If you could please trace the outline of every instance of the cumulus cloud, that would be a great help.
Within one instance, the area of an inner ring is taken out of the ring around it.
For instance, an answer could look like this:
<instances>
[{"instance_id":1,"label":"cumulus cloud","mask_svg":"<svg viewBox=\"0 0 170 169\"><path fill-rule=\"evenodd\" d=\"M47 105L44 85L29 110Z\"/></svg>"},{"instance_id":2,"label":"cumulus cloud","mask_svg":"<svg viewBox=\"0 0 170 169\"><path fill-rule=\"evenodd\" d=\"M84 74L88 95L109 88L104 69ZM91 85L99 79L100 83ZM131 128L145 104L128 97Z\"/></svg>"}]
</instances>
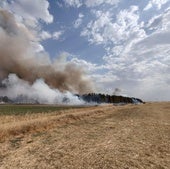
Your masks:
<instances>
[{"instance_id":1,"label":"cumulus cloud","mask_svg":"<svg viewBox=\"0 0 170 169\"><path fill-rule=\"evenodd\" d=\"M105 45L109 43L116 44L122 43L122 41L126 41L129 37L137 36L142 37L140 36L145 36L145 33L142 28L141 30L142 24L137 23L139 22L138 7L136 6L131 6L129 9L120 11L116 18L116 21L113 20L113 16L111 12L107 11L108 12L99 11L95 11L96 18L94 21L90 21L88 24L81 33L81 36L83 36L87 37L89 42L99 44L103 44Z\"/></svg>"},{"instance_id":2,"label":"cumulus cloud","mask_svg":"<svg viewBox=\"0 0 170 169\"><path fill-rule=\"evenodd\" d=\"M49 2L46 0L17 0L13 1L8 1L8 3L4 4L4 6L3 7L11 11L21 19L28 25L34 27L37 25L39 19L45 22L45 23L49 23L53 22L53 17L49 12Z\"/></svg>"},{"instance_id":3,"label":"cumulus cloud","mask_svg":"<svg viewBox=\"0 0 170 169\"><path fill-rule=\"evenodd\" d=\"M70 61L70 62L82 67L83 68L90 74L96 71L100 70L105 69L105 66L103 65L98 65L87 61L82 59L78 59L78 58L74 56Z\"/></svg>"},{"instance_id":4,"label":"cumulus cloud","mask_svg":"<svg viewBox=\"0 0 170 169\"><path fill-rule=\"evenodd\" d=\"M163 5L167 3L169 0L150 0L144 9L144 11L148 10L154 7L158 9L159 11L161 9Z\"/></svg>"},{"instance_id":5,"label":"cumulus cloud","mask_svg":"<svg viewBox=\"0 0 170 169\"><path fill-rule=\"evenodd\" d=\"M155 74L151 76L148 76L143 79L139 82L138 83L133 89L137 96L140 96L141 98L145 98L146 101L150 100L165 101L169 100L169 92L170 84L168 83L167 82L167 73L166 75L159 73ZM168 80L170 80L169 78Z\"/></svg>"},{"instance_id":6,"label":"cumulus cloud","mask_svg":"<svg viewBox=\"0 0 170 169\"><path fill-rule=\"evenodd\" d=\"M81 5L82 7L82 0L64 0L64 1L66 5L79 8Z\"/></svg>"},{"instance_id":7,"label":"cumulus cloud","mask_svg":"<svg viewBox=\"0 0 170 169\"><path fill-rule=\"evenodd\" d=\"M103 4L115 5L119 3L120 0L86 0L85 3L87 7L95 7L100 5Z\"/></svg>"},{"instance_id":8,"label":"cumulus cloud","mask_svg":"<svg viewBox=\"0 0 170 169\"><path fill-rule=\"evenodd\" d=\"M77 19L75 20L74 24L74 28L79 28L83 21L83 19L84 15L81 13L79 13L79 15Z\"/></svg>"},{"instance_id":9,"label":"cumulus cloud","mask_svg":"<svg viewBox=\"0 0 170 169\"><path fill-rule=\"evenodd\" d=\"M142 20L140 10L138 6L130 6L128 9L120 10L116 17L111 11L101 10L92 10L96 18L93 18L81 32L81 36L86 37L88 41L92 44L103 45L106 51L106 54L103 58L105 62L105 67L109 71L103 75L94 74L93 77L97 83L100 88L107 88L107 92L112 90L118 86L129 96L137 96L147 100L153 99L157 99L159 94L166 92L167 89L170 88L169 68L170 58L169 60L170 48L170 42L168 37L170 36L170 21L169 23L170 13L168 7L164 13L158 14L160 15L155 15L148 20ZM161 100L168 100L168 95L166 94L161 96ZM165 1L161 1L161 5L165 4ZM157 5L157 1L152 1ZM157 8L161 8L158 5ZM131 91L131 86L133 88Z\"/></svg>"},{"instance_id":10,"label":"cumulus cloud","mask_svg":"<svg viewBox=\"0 0 170 169\"><path fill-rule=\"evenodd\" d=\"M170 9L168 9L170 8L166 9L164 13L158 15L151 18L146 26L149 30L153 30L158 32L161 31L169 31L170 29Z\"/></svg>"},{"instance_id":11,"label":"cumulus cloud","mask_svg":"<svg viewBox=\"0 0 170 169\"><path fill-rule=\"evenodd\" d=\"M40 39L45 40L51 38L52 36L49 32L45 31L42 31L40 34Z\"/></svg>"},{"instance_id":12,"label":"cumulus cloud","mask_svg":"<svg viewBox=\"0 0 170 169\"><path fill-rule=\"evenodd\" d=\"M52 23L53 21L53 16L50 14L49 9L49 2L46 0L28 0L30 1L24 0L16 0L14 1L10 0L8 1L4 1L0 3L1 8L8 11L15 16L15 21L20 28L20 29L24 30L27 35L28 38L29 36L30 43L37 53L40 52L45 52L44 49L44 48L41 43L42 40L46 40L50 38L52 38L52 36L50 32L42 30L42 22L46 24Z\"/></svg>"},{"instance_id":13,"label":"cumulus cloud","mask_svg":"<svg viewBox=\"0 0 170 169\"><path fill-rule=\"evenodd\" d=\"M95 85L96 89L96 92L101 93L106 93L112 95L115 87L116 87L116 83L114 82L119 81L119 77L111 72L103 73L103 74L95 72L96 73L94 73L90 76L92 77L94 81L96 86Z\"/></svg>"},{"instance_id":14,"label":"cumulus cloud","mask_svg":"<svg viewBox=\"0 0 170 169\"><path fill-rule=\"evenodd\" d=\"M120 0L83 0L85 1L81 0L64 0L64 1L67 6L76 7L78 8L82 6L83 5L87 5L85 6L90 8L99 6L103 4L115 5L119 3Z\"/></svg>"},{"instance_id":15,"label":"cumulus cloud","mask_svg":"<svg viewBox=\"0 0 170 169\"><path fill-rule=\"evenodd\" d=\"M47 31L41 31L43 32L39 33L39 37L40 41L43 40L51 39L58 40L59 40L62 35L63 35L64 31L60 31L62 30L51 33Z\"/></svg>"},{"instance_id":16,"label":"cumulus cloud","mask_svg":"<svg viewBox=\"0 0 170 169\"><path fill-rule=\"evenodd\" d=\"M170 69L170 61L169 57L170 53L170 40L167 38L170 37L170 9L168 9L169 0L151 0L138 3L138 2L114 0L65 0L60 2L59 6L63 8L68 7L74 7L78 14L78 17L73 21L71 26L79 30L74 29L74 33L81 31L81 38L85 38L89 43L89 45L98 46L104 49L103 63L100 64L96 58L96 63L92 63L88 60L84 60L79 57L74 56L68 61L71 63L85 68L90 77L96 82L96 86L99 92L106 92L112 94L115 88L120 87L123 92L130 96L142 97L142 99L156 99L158 94L163 100L168 100L168 91L166 91L170 86L170 81L169 77ZM26 1L27 0L18 0L14 1L6 1L0 2L1 6L14 14L18 25L22 31L26 33L29 40L37 53L45 52L43 47L40 42L51 38L58 40L62 37L63 33L69 29L63 31L59 29L53 31L46 29L46 31L42 29L41 24L42 22L46 24L52 23L53 17L49 11L49 1L45 0ZM59 68L64 69L63 62L59 58L56 62L60 63ZM98 51L95 52L94 57L98 56ZM45 62L50 62L46 57ZM28 4L34 4L34 8ZM85 45L84 48L87 47L85 42L83 41ZM37 2L42 5L40 7Z\"/></svg>"},{"instance_id":17,"label":"cumulus cloud","mask_svg":"<svg viewBox=\"0 0 170 169\"><path fill-rule=\"evenodd\" d=\"M60 40L58 39L62 36L63 32L64 31L57 31L55 32L54 32L52 36L54 38L52 39L58 40Z\"/></svg>"}]
</instances>

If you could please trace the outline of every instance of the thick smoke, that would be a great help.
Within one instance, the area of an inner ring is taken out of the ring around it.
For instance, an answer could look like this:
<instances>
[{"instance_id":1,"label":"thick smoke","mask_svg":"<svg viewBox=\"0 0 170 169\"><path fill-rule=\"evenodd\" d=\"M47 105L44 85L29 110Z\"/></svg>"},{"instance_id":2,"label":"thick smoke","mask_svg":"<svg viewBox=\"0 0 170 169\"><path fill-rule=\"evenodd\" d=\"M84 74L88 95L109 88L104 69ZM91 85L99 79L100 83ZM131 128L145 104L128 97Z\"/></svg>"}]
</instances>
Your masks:
<instances>
[{"instance_id":1,"label":"thick smoke","mask_svg":"<svg viewBox=\"0 0 170 169\"><path fill-rule=\"evenodd\" d=\"M63 63L56 61L52 64L48 56L43 53L37 53L34 51L32 46L33 36L29 30L21 24L17 23L14 18L12 14L7 11L0 9L0 83L2 86L2 81L7 78L10 73L16 74L15 78L21 79L29 86L33 86L28 89L31 89L35 87L37 83L39 84L48 85L50 89L60 92L64 92L69 91L73 93L79 93L81 94L93 91L92 90L92 86L90 81L86 77L84 71L77 66L72 63L67 62ZM11 95L15 93L14 88L11 89ZM38 79L44 79L42 80L36 80ZM9 75L9 80L11 77Z\"/></svg>"},{"instance_id":2,"label":"thick smoke","mask_svg":"<svg viewBox=\"0 0 170 169\"><path fill-rule=\"evenodd\" d=\"M80 100L78 97L67 91L68 92L61 93L59 90L50 88L44 81L43 79L37 79L31 86L28 82L18 78L15 74L10 74L6 80L5 78L2 82L6 87L2 89L1 87L0 92L0 94L4 96L7 96L12 100L17 103L40 103L53 104L57 103L64 104L84 104L84 101Z\"/></svg>"}]
</instances>

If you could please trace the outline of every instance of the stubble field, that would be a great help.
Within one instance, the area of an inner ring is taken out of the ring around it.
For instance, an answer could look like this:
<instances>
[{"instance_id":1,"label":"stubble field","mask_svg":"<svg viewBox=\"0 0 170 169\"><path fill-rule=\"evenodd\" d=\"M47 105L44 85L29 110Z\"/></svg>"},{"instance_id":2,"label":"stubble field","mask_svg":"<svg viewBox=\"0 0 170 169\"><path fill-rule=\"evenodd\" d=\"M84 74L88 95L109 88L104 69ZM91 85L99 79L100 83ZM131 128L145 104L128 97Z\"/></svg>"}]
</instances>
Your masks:
<instances>
[{"instance_id":1,"label":"stubble field","mask_svg":"<svg viewBox=\"0 0 170 169\"><path fill-rule=\"evenodd\" d=\"M39 110L32 107L32 111L28 111L26 108L18 113L17 112L9 113L9 104L7 107L0 105L0 168L5 169L30 169L34 168L43 169L106 169L163 169L170 169L170 102L161 102L159 103L149 103L138 105L132 105L118 106L108 105L88 107L67 107L67 109L63 108L49 108L39 107ZM12 108L11 110L16 110Z\"/></svg>"}]
</instances>

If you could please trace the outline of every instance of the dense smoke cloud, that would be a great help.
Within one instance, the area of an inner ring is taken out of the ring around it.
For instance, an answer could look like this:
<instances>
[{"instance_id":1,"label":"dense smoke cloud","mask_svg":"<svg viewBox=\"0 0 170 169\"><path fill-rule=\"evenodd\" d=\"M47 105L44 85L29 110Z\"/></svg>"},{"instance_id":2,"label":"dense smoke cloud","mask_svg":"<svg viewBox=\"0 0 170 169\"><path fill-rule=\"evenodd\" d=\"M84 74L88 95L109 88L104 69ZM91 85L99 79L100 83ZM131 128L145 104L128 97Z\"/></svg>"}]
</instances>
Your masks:
<instances>
[{"instance_id":1,"label":"dense smoke cloud","mask_svg":"<svg viewBox=\"0 0 170 169\"><path fill-rule=\"evenodd\" d=\"M0 82L9 77L7 76L12 73L16 74L16 79L21 79L26 82L31 86L37 84L37 79L44 79L39 81L45 85L48 85L49 88L53 90L53 89L58 91L63 92L69 91L75 93L81 93L79 94L90 92L92 91L92 86L90 80L86 78L84 71L72 63L67 62L63 63L56 61L52 64L48 56L44 54L45 52L40 53L36 53L33 49L31 42L33 38L33 36L29 30L23 25L16 22L12 14L7 11L0 9ZM15 91L10 91L13 93Z\"/></svg>"},{"instance_id":2,"label":"dense smoke cloud","mask_svg":"<svg viewBox=\"0 0 170 169\"><path fill-rule=\"evenodd\" d=\"M17 75L13 74L10 74L7 78L2 81L2 85L3 83L5 87L4 88L0 88L0 94L4 96L8 96L13 102L18 103L32 103L51 104L59 103L62 104L73 104L75 105L84 104L84 101L79 98L68 91L63 93L62 94L59 90L50 88L44 81L43 79L37 79L31 86L28 82L18 78Z\"/></svg>"}]
</instances>

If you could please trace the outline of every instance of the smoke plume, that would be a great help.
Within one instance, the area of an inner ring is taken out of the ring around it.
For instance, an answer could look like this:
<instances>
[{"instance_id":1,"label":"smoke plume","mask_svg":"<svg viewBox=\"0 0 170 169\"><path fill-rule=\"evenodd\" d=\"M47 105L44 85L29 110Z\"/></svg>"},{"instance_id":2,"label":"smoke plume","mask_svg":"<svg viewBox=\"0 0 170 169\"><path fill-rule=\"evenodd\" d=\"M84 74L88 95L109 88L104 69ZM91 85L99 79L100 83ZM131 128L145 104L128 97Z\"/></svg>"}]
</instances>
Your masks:
<instances>
[{"instance_id":1,"label":"smoke plume","mask_svg":"<svg viewBox=\"0 0 170 169\"><path fill-rule=\"evenodd\" d=\"M121 95L119 94L123 91L119 88L115 88L113 94L114 95L118 95L116 96Z\"/></svg>"},{"instance_id":2,"label":"smoke plume","mask_svg":"<svg viewBox=\"0 0 170 169\"><path fill-rule=\"evenodd\" d=\"M29 86L28 89L31 90L35 89L35 86L37 91L39 88L38 83L43 89L42 84L51 90L56 93L66 92L68 91L74 93L79 93L81 94L93 91L92 90L92 86L90 80L86 78L85 73L81 68L73 64L68 62L62 63L58 60L57 60L52 63L49 58L47 54L43 54L46 52L39 53L35 52L32 47L33 37L32 33L22 24L17 23L13 15L7 11L0 9L0 84L9 87L7 83L2 80L6 79L11 80L9 74L17 74L11 76L16 79L21 82L23 82ZM11 88L11 95L18 91L19 93L19 88ZM22 86L17 83L14 85L19 85L21 90Z\"/></svg>"},{"instance_id":3,"label":"smoke plume","mask_svg":"<svg viewBox=\"0 0 170 169\"><path fill-rule=\"evenodd\" d=\"M16 103L39 103L44 104L42 103L49 104L53 104L57 103L64 104L72 104L76 105L80 104L84 104L84 101L79 98L68 91L63 93L62 94L59 90L50 88L44 81L43 79L37 79L31 86L28 82L18 78L15 74L10 74L6 80L5 78L2 82L6 87L2 89L3 88L0 88L0 92L3 96L7 96Z\"/></svg>"}]
</instances>

